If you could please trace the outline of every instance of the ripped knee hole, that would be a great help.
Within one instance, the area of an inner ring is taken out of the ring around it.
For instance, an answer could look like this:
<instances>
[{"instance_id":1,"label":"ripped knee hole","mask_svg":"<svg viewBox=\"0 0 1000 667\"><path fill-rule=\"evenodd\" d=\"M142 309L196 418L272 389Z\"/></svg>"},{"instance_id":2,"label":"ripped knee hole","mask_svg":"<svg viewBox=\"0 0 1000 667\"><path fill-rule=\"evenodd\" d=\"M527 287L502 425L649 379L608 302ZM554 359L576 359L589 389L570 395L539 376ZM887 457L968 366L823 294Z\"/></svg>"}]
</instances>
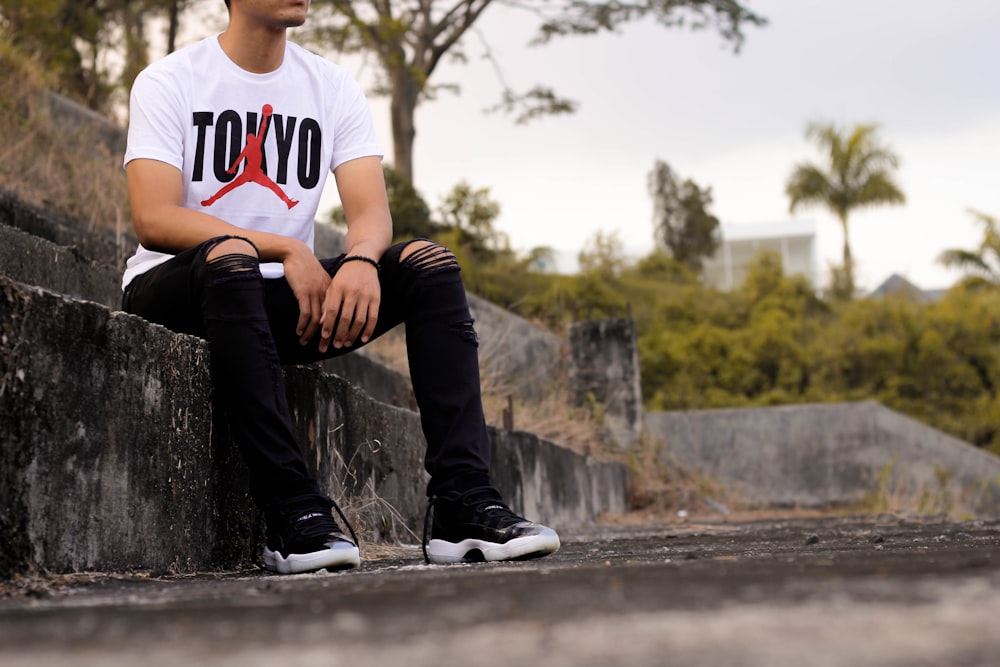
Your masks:
<instances>
[{"instance_id":1,"label":"ripped knee hole","mask_svg":"<svg viewBox=\"0 0 1000 667\"><path fill-rule=\"evenodd\" d=\"M416 249L401 260L401 264L425 275L430 275L441 272L459 270L460 268L456 257L448 248L432 242L428 242Z\"/></svg>"}]
</instances>

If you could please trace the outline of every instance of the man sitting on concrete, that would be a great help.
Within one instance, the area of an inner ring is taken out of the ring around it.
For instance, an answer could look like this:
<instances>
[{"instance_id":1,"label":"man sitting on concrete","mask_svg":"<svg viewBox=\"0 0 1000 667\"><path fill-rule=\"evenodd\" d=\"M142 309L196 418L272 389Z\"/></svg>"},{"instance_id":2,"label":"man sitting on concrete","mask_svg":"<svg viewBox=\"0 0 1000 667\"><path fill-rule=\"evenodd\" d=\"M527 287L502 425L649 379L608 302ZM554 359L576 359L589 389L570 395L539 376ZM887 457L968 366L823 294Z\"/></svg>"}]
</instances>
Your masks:
<instances>
[{"instance_id":1,"label":"man sitting on concrete","mask_svg":"<svg viewBox=\"0 0 1000 667\"><path fill-rule=\"evenodd\" d=\"M426 557L434 563L530 558L556 552L560 542L555 532L512 513L490 482L490 450L481 401L476 336L456 258L449 250L426 239L391 245L391 223L381 166L382 153L361 88L345 70L287 41L287 29L305 22L309 0L226 0L231 19L225 32L174 53L147 68L134 83L125 163L134 224L140 244L123 277L123 309L177 331L204 337L210 343L213 384L250 472L252 497L264 510L267 526L265 567L284 573L358 566L357 541L346 538L330 512L334 505L310 474L296 441L283 387L281 363L308 363L356 349L400 323L405 323L411 376L427 445L428 496L435 512ZM319 260L312 252L314 218L326 177L332 169L348 224L345 255Z\"/></svg>"}]
</instances>

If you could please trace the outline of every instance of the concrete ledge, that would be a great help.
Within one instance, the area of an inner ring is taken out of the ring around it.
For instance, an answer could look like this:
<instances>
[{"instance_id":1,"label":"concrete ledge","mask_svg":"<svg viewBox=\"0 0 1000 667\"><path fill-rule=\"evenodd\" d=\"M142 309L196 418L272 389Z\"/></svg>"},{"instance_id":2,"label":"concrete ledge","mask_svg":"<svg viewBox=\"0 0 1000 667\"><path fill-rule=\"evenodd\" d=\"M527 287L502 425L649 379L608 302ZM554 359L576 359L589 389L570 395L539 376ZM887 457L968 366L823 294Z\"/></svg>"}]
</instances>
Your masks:
<instances>
[{"instance_id":1,"label":"concrete ledge","mask_svg":"<svg viewBox=\"0 0 1000 667\"><path fill-rule=\"evenodd\" d=\"M215 424L209 394L209 358L206 344L128 315L0 278L0 459L0 577L31 568L60 572L88 570L174 572L241 567L258 561L261 523L247 496L245 470L224 429ZM324 484L365 529L364 540L417 541L425 509L422 435L417 413L384 405L346 382L313 366L288 368L286 374L289 397L307 460ZM566 532L590 525L600 513L624 513L627 475L623 466L589 459L527 434L492 430L496 482L515 508Z\"/></svg>"},{"instance_id":2,"label":"concrete ledge","mask_svg":"<svg viewBox=\"0 0 1000 667\"><path fill-rule=\"evenodd\" d=\"M947 495L981 515L1000 516L1000 458L875 403L869 402L818 404L746 409L730 409L646 414L646 433L665 442L660 463L669 466L671 459L703 472L735 488L748 504L813 507L856 504L874 491L916 498L928 494Z\"/></svg>"},{"instance_id":3,"label":"concrete ledge","mask_svg":"<svg viewBox=\"0 0 1000 667\"><path fill-rule=\"evenodd\" d=\"M0 225L0 273L13 280L21 283L40 286L67 295L95 302L113 309L119 307L121 302L121 271L108 265L95 262L82 255L76 248L63 246L4 224Z\"/></svg>"},{"instance_id":4,"label":"concrete ledge","mask_svg":"<svg viewBox=\"0 0 1000 667\"><path fill-rule=\"evenodd\" d=\"M0 224L16 228L57 245L76 249L81 256L89 260L120 268L118 283L120 287L120 273L124 268L124 262L134 251L137 243L129 228L118 233L104 229L81 229L85 224L76 219L24 201L12 193L0 188Z\"/></svg>"},{"instance_id":5,"label":"concrete ledge","mask_svg":"<svg viewBox=\"0 0 1000 667\"><path fill-rule=\"evenodd\" d=\"M326 372L345 379L380 402L394 406L416 411L417 407L409 378L387 366L369 352L368 348L362 348L353 352L322 361L322 368Z\"/></svg>"},{"instance_id":6,"label":"concrete ledge","mask_svg":"<svg viewBox=\"0 0 1000 667\"><path fill-rule=\"evenodd\" d=\"M5 406L0 425L0 541L4 546L0 560L0 575L29 566L56 571L146 568L160 570L205 566L215 560L218 482L207 384L208 357L205 345L87 302L76 302L0 279L0 398Z\"/></svg>"}]
</instances>

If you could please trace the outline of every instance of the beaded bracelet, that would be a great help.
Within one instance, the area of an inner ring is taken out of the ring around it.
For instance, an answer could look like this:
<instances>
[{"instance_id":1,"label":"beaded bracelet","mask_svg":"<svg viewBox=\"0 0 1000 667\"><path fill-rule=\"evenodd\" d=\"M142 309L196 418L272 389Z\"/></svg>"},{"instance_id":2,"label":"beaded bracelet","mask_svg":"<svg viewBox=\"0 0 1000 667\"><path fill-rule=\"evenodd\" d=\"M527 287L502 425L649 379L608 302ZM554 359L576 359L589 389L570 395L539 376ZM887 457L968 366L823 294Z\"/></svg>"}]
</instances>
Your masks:
<instances>
[{"instance_id":1,"label":"beaded bracelet","mask_svg":"<svg viewBox=\"0 0 1000 667\"><path fill-rule=\"evenodd\" d=\"M340 266L349 261L361 261L369 264L375 268L377 272L380 272L380 264L376 261L366 256L360 255L349 255L342 258L339 263Z\"/></svg>"}]
</instances>

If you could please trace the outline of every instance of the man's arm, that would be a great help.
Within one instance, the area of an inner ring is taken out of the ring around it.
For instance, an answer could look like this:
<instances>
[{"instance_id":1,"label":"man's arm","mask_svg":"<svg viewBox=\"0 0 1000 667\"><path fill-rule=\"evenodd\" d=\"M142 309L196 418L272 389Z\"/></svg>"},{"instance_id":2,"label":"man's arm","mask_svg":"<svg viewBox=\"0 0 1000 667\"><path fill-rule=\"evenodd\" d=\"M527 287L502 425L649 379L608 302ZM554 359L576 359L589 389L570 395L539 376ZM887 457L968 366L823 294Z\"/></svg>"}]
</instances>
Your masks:
<instances>
[{"instance_id":1,"label":"man's arm","mask_svg":"<svg viewBox=\"0 0 1000 667\"><path fill-rule=\"evenodd\" d=\"M351 160L338 166L334 172L348 227L345 243L347 256L363 256L378 261L392 242L392 223L388 205L381 160L373 156ZM372 265L361 261L345 262L329 285L323 307L320 350L325 351L332 340L334 347L349 346L360 334L362 343L369 340L377 322L381 291L377 273Z\"/></svg>"},{"instance_id":2,"label":"man's arm","mask_svg":"<svg viewBox=\"0 0 1000 667\"><path fill-rule=\"evenodd\" d=\"M176 253L218 236L233 235L247 238L257 246L263 262L283 262L286 277L298 301L300 313L296 331L303 345L311 339L319 328L323 301L330 279L309 247L299 240L271 233L245 230L206 213L182 206L183 181L180 170L166 163L150 159L137 159L129 162L126 168L127 182L134 227L140 243L151 250Z\"/></svg>"}]
</instances>

